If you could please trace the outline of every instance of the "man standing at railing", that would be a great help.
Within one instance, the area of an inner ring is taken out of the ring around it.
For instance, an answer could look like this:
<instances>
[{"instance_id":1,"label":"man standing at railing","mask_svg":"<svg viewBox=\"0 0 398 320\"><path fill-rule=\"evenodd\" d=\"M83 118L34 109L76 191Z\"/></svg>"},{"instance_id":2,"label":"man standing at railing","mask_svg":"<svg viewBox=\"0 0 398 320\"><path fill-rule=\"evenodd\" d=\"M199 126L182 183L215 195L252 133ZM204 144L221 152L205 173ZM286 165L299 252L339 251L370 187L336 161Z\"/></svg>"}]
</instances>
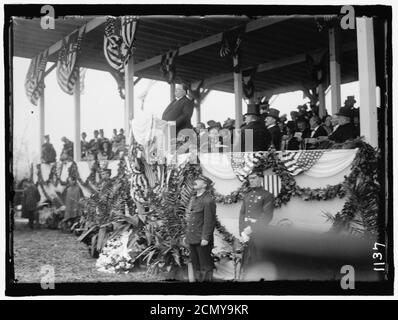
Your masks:
<instances>
[{"instance_id":1,"label":"man standing at railing","mask_svg":"<svg viewBox=\"0 0 398 320\"><path fill-rule=\"evenodd\" d=\"M179 130L180 131L187 128L192 129L191 118L193 113L194 107L194 102L186 96L188 88L185 84L176 84L175 89L175 98L168 106L165 110L162 116L162 120L169 121L176 121L176 133L178 137Z\"/></svg>"}]
</instances>

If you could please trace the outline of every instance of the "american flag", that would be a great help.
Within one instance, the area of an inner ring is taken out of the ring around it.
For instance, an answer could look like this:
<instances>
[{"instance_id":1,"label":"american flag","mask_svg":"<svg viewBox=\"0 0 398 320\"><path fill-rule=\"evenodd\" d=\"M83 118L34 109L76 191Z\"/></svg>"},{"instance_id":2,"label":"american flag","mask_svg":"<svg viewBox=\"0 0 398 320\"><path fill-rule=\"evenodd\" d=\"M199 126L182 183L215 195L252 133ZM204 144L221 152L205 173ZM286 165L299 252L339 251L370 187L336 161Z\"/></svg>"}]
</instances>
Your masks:
<instances>
[{"instance_id":1,"label":"american flag","mask_svg":"<svg viewBox=\"0 0 398 320\"><path fill-rule=\"evenodd\" d=\"M264 153L262 152L257 152L253 153L247 152L234 152L232 153L231 154L231 166L234 172L241 181L244 181L247 176L251 173L261 157L262 157Z\"/></svg>"},{"instance_id":2,"label":"american flag","mask_svg":"<svg viewBox=\"0 0 398 320\"><path fill-rule=\"evenodd\" d=\"M166 81L170 83L174 80L176 71L175 70L175 58L178 54L178 50L173 50L175 51L170 51L162 56L161 64L160 68Z\"/></svg>"},{"instance_id":3,"label":"american flag","mask_svg":"<svg viewBox=\"0 0 398 320\"><path fill-rule=\"evenodd\" d=\"M114 17L108 17L106 21L104 40L104 54L107 61L111 67L121 73L124 73L124 65L129 59L133 52L138 21L137 17L133 16L123 16L118 18Z\"/></svg>"},{"instance_id":4,"label":"american flag","mask_svg":"<svg viewBox=\"0 0 398 320\"><path fill-rule=\"evenodd\" d=\"M69 36L67 40L63 39L62 49L60 50L57 65L57 70L56 74L58 83L63 91L68 94L72 95L74 92L76 82L79 75L79 71L78 60L80 55L82 38L85 32L85 28L83 28Z\"/></svg>"},{"instance_id":5,"label":"american flag","mask_svg":"<svg viewBox=\"0 0 398 320\"><path fill-rule=\"evenodd\" d=\"M29 100L32 104L37 105L39 99L43 92L45 86L44 82L44 78L45 72L48 56L48 50L45 51L39 54L39 55L32 59L26 76L25 83L25 91L27 96Z\"/></svg>"},{"instance_id":6,"label":"american flag","mask_svg":"<svg viewBox=\"0 0 398 320\"><path fill-rule=\"evenodd\" d=\"M293 175L297 175L301 173L310 169L314 164L318 162L319 158L323 155L324 151L322 150L303 150L301 151L292 151L284 152L280 153L280 159L283 163L289 172Z\"/></svg>"}]
</instances>

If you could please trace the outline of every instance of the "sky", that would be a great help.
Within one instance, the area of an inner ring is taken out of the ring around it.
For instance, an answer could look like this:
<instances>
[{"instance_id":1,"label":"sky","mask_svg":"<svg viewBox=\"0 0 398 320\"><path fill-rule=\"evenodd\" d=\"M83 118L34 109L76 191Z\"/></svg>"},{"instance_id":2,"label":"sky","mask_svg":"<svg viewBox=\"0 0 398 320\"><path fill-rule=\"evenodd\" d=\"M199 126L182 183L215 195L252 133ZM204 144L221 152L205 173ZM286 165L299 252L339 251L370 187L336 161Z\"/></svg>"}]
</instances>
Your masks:
<instances>
[{"instance_id":1,"label":"sky","mask_svg":"<svg viewBox=\"0 0 398 320\"><path fill-rule=\"evenodd\" d=\"M13 62L13 96L14 100L13 111L13 125L12 129L13 137L14 170L17 176L25 175L32 161L37 161L40 153L39 142L39 107L30 103L26 96L24 84L30 61L29 59L14 57ZM92 138L94 129L104 129L105 136L111 138L113 128L119 129L123 127L124 119L124 101L119 97L116 82L110 74L106 72L89 69L86 73L84 84L84 92L81 96L81 130L87 133L88 140ZM65 136L73 141L73 114L74 102L73 97L63 92L57 83L55 69L45 79L45 134L49 134L58 156L62 148L61 138ZM160 118L164 110L170 102L170 86L166 82L143 79L134 88L135 102L135 116L142 114L148 115L152 114ZM212 90L201 105L201 121L206 122L211 119L223 123L228 117L234 118L234 94ZM271 97L271 107L280 110L280 114L287 114L289 119L289 113L300 105L309 101L300 91L296 91ZM358 82L341 85L342 103L348 95L354 95L360 106ZM326 96L326 108L330 114L331 97L329 92ZM144 101L143 110L141 110L142 102L139 98L143 96L146 91L148 92ZM196 124L196 116L194 112L191 123ZM243 113L246 113L246 103L242 102Z\"/></svg>"}]
</instances>

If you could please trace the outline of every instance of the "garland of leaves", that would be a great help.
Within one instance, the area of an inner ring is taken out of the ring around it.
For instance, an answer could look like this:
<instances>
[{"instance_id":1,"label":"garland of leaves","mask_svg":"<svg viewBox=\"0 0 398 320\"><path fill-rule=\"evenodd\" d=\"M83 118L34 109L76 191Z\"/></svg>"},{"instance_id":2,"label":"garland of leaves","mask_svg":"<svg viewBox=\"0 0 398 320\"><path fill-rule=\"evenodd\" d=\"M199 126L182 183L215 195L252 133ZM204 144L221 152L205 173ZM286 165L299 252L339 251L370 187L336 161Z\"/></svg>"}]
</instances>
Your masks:
<instances>
[{"instance_id":1,"label":"garland of leaves","mask_svg":"<svg viewBox=\"0 0 398 320\"><path fill-rule=\"evenodd\" d=\"M336 149L347 148L359 148L351 167L351 173L345 177L343 182L335 185L315 189L299 187L294 178L279 159L275 152L271 150L269 153L265 154L256 165L256 169L266 170L272 168L273 172L281 179L282 184L280 192L274 200L274 206L277 208L289 202L292 196L300 197L303 201L324 200L330 200L337 197L342 198L348 195L348 199L343 208L342 212L337 214L335 218L328 216L334 223L333 230L340 230L350 228L350 222L360 213L363 219L364 232L361 233L371 238L377 236L379 227L378 218L378 198L380 187L377 181L377 169L379 156L377 151L371 146L360 139L341 144L335 146ZM242 199L246 190L245 191L245 181L241 187L227 195L221 195L215 191L215 198L216 202L226 204L236 203ZM227 239L229 235L224 233Z\"/></svg>"}]
</instances>

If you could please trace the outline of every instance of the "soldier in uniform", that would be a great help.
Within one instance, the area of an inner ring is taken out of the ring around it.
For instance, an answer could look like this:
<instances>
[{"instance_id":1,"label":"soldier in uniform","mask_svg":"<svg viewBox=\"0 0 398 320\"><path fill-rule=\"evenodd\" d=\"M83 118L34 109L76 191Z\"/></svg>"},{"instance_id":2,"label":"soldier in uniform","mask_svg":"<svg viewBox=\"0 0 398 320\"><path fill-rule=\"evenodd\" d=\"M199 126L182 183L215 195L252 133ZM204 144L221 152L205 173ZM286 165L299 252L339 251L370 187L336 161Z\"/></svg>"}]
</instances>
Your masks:
<instances>
[{"instance_id":1,"label":"soldier in uniform","mask_svg":"<svg viewBox=\"0 0 398 320\"><path fill-rule=\"evenodd\" d=\"M185 241L189 246L190 252L190 257L194 271L195 280L199 282L208 281L212 281L214 264L211 254L214 242L214 236L213 236L216 220L216 204L210 192L210 188L212 185L212 181L206 177L202 176L194 180L194 185L193 187L197 194L191 199L187 212L187 227Z\"/></svg>"},{"instance_id":2,"label":"soldier in uniform","mask_svg":"<svg viewBox=\"0 0 398 320\"><path fill-rule=\"evenodd\" d=\"M263 177L262 172L252 172L249 176L250 189L244 197L239 217L239 230L242 240L246 245L243 253L241 270L245 271L249 267L255 263L257 255L256 249L253 243L250 239L252 233L263 232L266 227L273 218L274 202L273 204L274 199L272 194L264 189L262 185Z\"/></svg>"}]
</instances>

